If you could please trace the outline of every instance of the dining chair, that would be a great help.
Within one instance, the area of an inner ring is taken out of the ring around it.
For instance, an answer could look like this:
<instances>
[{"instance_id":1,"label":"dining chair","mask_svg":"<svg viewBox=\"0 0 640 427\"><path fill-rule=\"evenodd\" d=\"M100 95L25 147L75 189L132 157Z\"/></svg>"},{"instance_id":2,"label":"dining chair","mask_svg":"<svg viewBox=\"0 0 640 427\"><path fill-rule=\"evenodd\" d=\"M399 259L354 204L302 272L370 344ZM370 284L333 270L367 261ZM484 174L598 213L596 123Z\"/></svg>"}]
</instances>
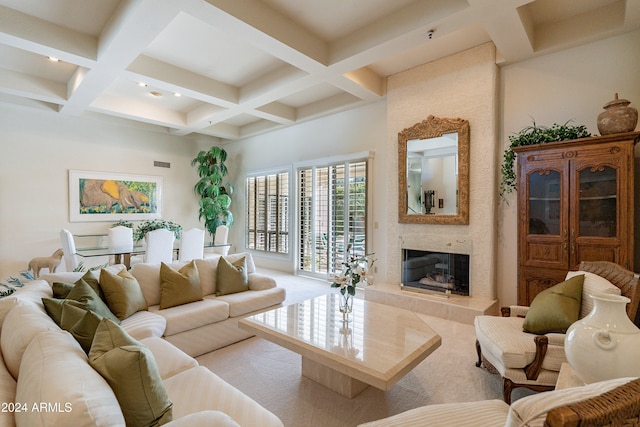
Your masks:
<instances>
[{"instance_id":1,"label":"dining chair","mask_svg":"<svg viewBox=\"0 0 640 427\"><path fill-rule=\"evenodd\" d=\"M66 229L62 229L60 233L60 239L63 251L63 256L65 264L66 271L71 272L77 268L78 264L76 253L75 243L72 235L70 231Z\"/></svg>"},{"instance_id":2,"label":"dining chair","mask_svg":"<svg viewBox=\"0 0 640 427\"><path fill-rule=\"evenodd\" d=\"M62 229L60 233L60 239L63 252L63 256L65 264L65 270L68 272L72 272L77 270L80 264L78 258L74 239L72 233L66 229ZM101 255L100 257L92 257L91 267L85 266L85 270L94 266L96 267L104 265L109 260Z\"/></svg>"},{"instance_id":3,"label":"dining chair","mask_svg":"<svg viewBox=\"0 0 640 427\"><path fill-rule=\"evenodd\" d=\"M225 225L219 225L216 229L214 240L214 245L226 245L228 242L228 236L229 228ZM229 250L229 246L213 246L213 252L225 256L227 255Z\"/></svg>"},{"instance_id":4,"label":"dining chair","mask_svg":"<svg viewBox=\"0 0 640 427\"><path fill-rule=\"evenodd\" d=\"M197 228L192 228L192 229L182 232L179 245L179 261L187 261L195 259L202 259L204 256L204 246L205 230Z\"/></svg>"},{"instance_id":5,"label":"dining chair","mask_svg":"<svg viewBox=\"0 0 640 427\"><path fill-rule=\"evenodd\" d=\"M156 229L146 234L147 246L146 250L145 263L158 264L162 262L171 263L173 259L173 247L175 239L175 235L172 231L165 229Z\"/></svg>"},{"instance_id":6,"label":"dining chair","mask_svg":"<svg viewBox=\"0 0 640 427\"><path fill-rule=\"evenodd\" d=\"M133 235L133 229L125 226L116 226L108 230L108 245L110 249L116 249L123 252L123 254L127 251L132 251L134 246ZM129 262L130 266L138 262L142 262L144 261L142 257L138 256L124 255L130 257ZM114 255L112 260L114 264L123 262L119 255Z\"/></svg>"}]
</instances>

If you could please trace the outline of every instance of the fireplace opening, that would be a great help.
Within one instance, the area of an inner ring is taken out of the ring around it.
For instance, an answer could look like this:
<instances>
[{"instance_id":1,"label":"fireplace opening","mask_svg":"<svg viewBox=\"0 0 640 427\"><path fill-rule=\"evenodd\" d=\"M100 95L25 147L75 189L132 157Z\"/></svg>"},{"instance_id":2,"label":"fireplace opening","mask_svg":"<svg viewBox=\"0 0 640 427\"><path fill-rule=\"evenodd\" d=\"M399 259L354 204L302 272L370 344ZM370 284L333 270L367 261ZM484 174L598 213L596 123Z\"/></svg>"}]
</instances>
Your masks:
<instances>
[{"instance_id":1,"label":"fireplace opening","mask_svg":"<svg viewBox=\"0 0 640 427\"><path fill-rule=\"evenodd\" d=\"M429 293L436 293L469 296L469 255L408 249L403 249L402 266L402 283L403 289Z\"/></svg>"}]
</instances>

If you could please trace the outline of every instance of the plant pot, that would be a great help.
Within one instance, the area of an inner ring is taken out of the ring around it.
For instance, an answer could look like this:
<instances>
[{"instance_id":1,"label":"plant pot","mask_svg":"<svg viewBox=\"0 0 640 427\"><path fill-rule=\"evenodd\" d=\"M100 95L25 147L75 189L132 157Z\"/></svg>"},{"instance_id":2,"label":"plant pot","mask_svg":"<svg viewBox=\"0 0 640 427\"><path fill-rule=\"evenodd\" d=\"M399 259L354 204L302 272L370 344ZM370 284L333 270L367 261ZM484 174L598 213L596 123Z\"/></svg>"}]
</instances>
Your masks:
<instances>
[{"instance_id":1,"label":"plant pot","mask_svg":"<svg viewBox=\"0 0 640 427\"><path fill-rule=\"evenodd\" d=\"M601 135L630 132L634 131L638 120L638 113L637 109L628 106L630 101L618 98L617 92L614 100L604 105L605 111L599 114L597 120L598 129Z\"/></svg>"},{"instance_id":2,"label":"plant pot","mask_svg":"<svg viewBox=\"0 0 640 427\"><path fill-rule=\"evenodd\" d=\"M587 383L591 383L609 379L627 377L640 377L640 361L637 356L640 352L640 331L628 317L625 308L630 300L623 296L607 294L593 295L594 307L590 314L572 324L567 331L565 339L565 351L568 362L580 378Z\"/></svg>"}]
</instances>

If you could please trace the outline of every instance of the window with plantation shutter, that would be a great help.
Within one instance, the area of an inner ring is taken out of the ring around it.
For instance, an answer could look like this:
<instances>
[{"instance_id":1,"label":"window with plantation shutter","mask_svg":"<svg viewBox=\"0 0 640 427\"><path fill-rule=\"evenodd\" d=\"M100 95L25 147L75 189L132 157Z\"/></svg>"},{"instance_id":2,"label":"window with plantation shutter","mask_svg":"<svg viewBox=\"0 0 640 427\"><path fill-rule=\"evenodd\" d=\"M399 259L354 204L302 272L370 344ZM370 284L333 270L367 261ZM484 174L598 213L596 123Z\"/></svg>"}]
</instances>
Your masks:
<instances>
[{"instance_id":1,"label":"window with plantation shutter","mask_svg":"<svg viewBox=\"0 0 640 427\"><path fill-rule=\"evenodd\" d=\"M298 169L297 174L298 187L299 225L298 235L299 247L298 270L312 275L325 276L341 271L347 248L351 256L366 255L367 173L367 160L358 160L326 165L311 166Z\"/></svg>"},{"instance_id":2,"label":"window with plantation shutter","mask_svg":"<svg viewBox=\"0 0 640 427\"><path fill-rule=\"evenodd\" d=\"M246 177L247 218L246 225L246 247L249 249L268 252L283 253L289 253L289 171L276 173Z\"/></svg>"}]
</instances>

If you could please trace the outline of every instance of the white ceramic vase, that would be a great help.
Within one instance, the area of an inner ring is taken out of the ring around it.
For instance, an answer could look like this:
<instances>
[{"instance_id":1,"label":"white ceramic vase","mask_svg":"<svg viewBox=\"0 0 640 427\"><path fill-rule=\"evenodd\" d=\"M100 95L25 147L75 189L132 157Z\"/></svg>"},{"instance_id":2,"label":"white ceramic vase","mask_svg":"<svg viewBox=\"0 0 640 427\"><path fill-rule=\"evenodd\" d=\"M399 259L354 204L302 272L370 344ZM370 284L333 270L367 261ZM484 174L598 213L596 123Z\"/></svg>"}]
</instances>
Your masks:
<instances>
[{"instance_id":1,"label":"white ceramic vase","mask_svg":"<svg viewBox=\"0 0 640 427\"><path fill-rule=\"evenodd\" d=\"M565 339L565 351L568 362L581 379L587 383L591 383L608 379L627 377L640 377L640 330L629 318L626 313L626 305L631 301L623 296L607 294L593 295L594 307L590 314L574 323L568 328Z\"/></svg>"}]
</instances>

